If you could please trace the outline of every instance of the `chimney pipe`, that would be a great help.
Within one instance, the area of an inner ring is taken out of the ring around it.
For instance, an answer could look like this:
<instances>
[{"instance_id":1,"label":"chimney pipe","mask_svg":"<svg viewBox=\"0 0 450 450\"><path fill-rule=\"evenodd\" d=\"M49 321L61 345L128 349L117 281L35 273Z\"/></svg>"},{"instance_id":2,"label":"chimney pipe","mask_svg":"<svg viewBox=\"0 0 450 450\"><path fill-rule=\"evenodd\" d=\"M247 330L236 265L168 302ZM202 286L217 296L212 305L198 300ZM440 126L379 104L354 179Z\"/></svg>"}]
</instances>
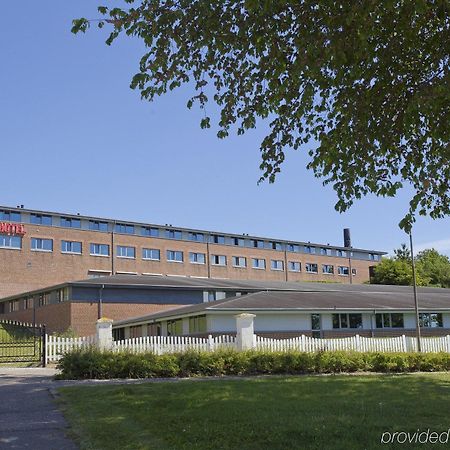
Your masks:
<instances>
[{"instance_id":1,"label":"chimney pipe","mask_svg":"<svg viewBox=\"0 0 450 450\"><path fill-rule=\"evenodd\" d=\"M350 229L348 228L344 228L343 232L344 238L344 247L349 248L351 247L351 242Z\"/></svg>"}]
</instances>

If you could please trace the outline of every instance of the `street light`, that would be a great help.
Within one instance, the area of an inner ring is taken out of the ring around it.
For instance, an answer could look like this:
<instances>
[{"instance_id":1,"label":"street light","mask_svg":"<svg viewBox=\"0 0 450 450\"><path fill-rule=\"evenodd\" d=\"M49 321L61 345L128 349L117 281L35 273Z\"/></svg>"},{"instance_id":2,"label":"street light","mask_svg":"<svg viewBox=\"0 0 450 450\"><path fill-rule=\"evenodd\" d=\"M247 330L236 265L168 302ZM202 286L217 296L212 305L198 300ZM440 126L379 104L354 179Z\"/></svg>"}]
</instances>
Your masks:
<instances>
[{"instance_id":1,"label":"street light","mask_svg":"<svg viewBox=\"0 0 450 450\"><path fill-rule=\"evenodd\" d=\"M411 262L412 266L413 288L415 308L416 322L416 335L418 352L421 352L421 337L419 317L419 311L418 302L417 289L416 276L414 256L413 248L412 229L409 233L410 242Z\"/></svg>"}]
</instances>

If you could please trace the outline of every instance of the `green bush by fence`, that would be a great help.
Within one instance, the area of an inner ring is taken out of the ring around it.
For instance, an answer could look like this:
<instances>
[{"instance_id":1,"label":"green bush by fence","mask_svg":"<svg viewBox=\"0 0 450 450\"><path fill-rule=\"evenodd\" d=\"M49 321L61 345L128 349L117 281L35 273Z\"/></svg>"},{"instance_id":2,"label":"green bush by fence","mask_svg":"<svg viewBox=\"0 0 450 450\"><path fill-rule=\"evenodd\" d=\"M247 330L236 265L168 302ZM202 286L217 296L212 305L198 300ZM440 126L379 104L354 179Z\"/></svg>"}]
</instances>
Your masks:
<instances>
[{"instance_id":1,"label":"green bush by fence","mask_svg":"<svg viewBox=\"0 0 450 450\"><path fill-rule=\"evenodd\" d=\"M253 351L240 352L228 350L211 352L203 352L189 351L181 353L158 355L151 353L140 353L142 354L103 352L92 348L73 351L64 355L57 365L61 370L60 379L94 379L127 378L180 377L236 375L337 373L346 372L378 372L391 373L425 371L450 371L450 353L382 353L330 352L307 353L301 352L275 352Z\"/></svg>"}]
</instances>

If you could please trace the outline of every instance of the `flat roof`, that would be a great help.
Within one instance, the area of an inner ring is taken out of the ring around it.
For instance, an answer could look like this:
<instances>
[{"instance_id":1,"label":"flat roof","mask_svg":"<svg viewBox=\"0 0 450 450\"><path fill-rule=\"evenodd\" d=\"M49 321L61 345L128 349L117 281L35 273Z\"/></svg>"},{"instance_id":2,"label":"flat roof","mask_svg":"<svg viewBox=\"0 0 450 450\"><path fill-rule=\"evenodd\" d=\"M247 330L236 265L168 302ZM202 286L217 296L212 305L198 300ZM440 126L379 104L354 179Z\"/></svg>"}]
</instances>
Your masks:
<instances>
[{"instance_id":1,"label":"flat roof","mask_svg":"<svg viewBox=\"0 0 450 450\"><path fill-rule=\"evenodd\" d=\"M412 286L379 285L371 284L355 284L312 282L295 282L222 279L218 278L200 278L180 276L129 275L121 274L63 283L3 298L0 302L19 298L70 286L79 287L95 287L135 289L143 288L154 289L214 290L255 292L264 291L286 291L309 292L352 292L361 293L382 292L388 294L396 295L403 293L407 296L412 296ZM447 297L450 306L450 289L427 287L418 287L419 296L424 295L428 296L433 293Z\"/></svg>"},{"instance_id":2,"label":"flat roof","mask_svg":"<svg viewBox=\"0 0 450 450\"><path fill-rule=\"evenodd\" d=\"M0 205L0 210L8 210L16 212L21 212L52 215L80 219L100 221L111 223L122 223L136 226L151 227L158 227L189 232L195 232L209 234L225 235L231 237L249 239L273 241L285 244L292 244L327 248L366 253L372 253L384 256L387 252L376 250L370 250L353 247L350 248L337 245L333 245L321 243L315 243L308 241L301 241L259 236L251 235L244 233L234 233L190 228L174 226L171 224L159 224L138 222L122 219L115 219L77 214L38 210L16 207L4 206Z\"/></svg>"}]
</instances>

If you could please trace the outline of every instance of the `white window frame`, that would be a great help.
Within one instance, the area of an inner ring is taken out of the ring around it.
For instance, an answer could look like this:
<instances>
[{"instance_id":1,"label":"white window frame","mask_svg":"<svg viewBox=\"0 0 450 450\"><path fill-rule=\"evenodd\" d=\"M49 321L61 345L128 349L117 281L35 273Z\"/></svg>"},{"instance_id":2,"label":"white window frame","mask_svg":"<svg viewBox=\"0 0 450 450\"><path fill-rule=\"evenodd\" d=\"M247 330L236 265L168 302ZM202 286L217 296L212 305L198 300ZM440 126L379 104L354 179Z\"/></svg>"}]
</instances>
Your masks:
<instances>
[{"instance_id":1,"label":"white window frame","mask_svg":"<svg viewBox=\"0 0 450 450\"><path fill-rule=\"evenodd\" d=\"M282 260L271 260L271 270L274 271L284 271L284 261ZM281 264L281 268L277 266L280 264L279 263ZM275 263L275 268L273 263Z\"/></svg>"},{"instance_id":2,"label":"white window frame","mask_svg":"<svg viewBox=\"0 0 450 450\"><path fill-rule=\"evenodd\" d=\"M265 270L266 268L266 260L263 258L252 258L252 268L254 269L261 270ZM259 264L262 263L262 265ZM256 261L256 266L255 264Z\"/></svg>"},{"instance_id":3,"label":"white window frame","mask_svg":"<svg viewBox=\"0 0 450 450\"><path fill-rule=\"evenodd\" d=\"M233 267L238 268L246 268L247 266L247 264L246 257L240 256L233 256ZM241 263L240 265L242 259L243 263L243 266ZM238 262L236 265L236 261Z\"/></svg>"},{"instance_id":4,"label":"white window frame","mask_svg":"<svg viewBox=\"0 0 450 450\"><path fill-rule=\"evenodd\" d=\"M160 261L161 256L161 252L160 249L143 248L142 251L142 258L143 260L154 261ZM155 251L159 252L159 256L158 258L148 257L144 257L144 251L148 251L152 252Z\"/></svg>"},{"instance_id":5,"label":"white window frame","mask_svg":"<svg viewBox=\"0 0 450 450\"><path fill-rule=\"evenodd\" d=\"M61 240L61 253L66 254L72 254L81 255L82 253L82 249L83 247L82 242L78 241L73 241ZM71 248L73 246L72 244L76 243L80 244L81 251L80 249L79 253L78 251L68 250L64 250L62 249L63 243L70 243L71 245L70 244Z\"/></svg>"}]
</instances>

